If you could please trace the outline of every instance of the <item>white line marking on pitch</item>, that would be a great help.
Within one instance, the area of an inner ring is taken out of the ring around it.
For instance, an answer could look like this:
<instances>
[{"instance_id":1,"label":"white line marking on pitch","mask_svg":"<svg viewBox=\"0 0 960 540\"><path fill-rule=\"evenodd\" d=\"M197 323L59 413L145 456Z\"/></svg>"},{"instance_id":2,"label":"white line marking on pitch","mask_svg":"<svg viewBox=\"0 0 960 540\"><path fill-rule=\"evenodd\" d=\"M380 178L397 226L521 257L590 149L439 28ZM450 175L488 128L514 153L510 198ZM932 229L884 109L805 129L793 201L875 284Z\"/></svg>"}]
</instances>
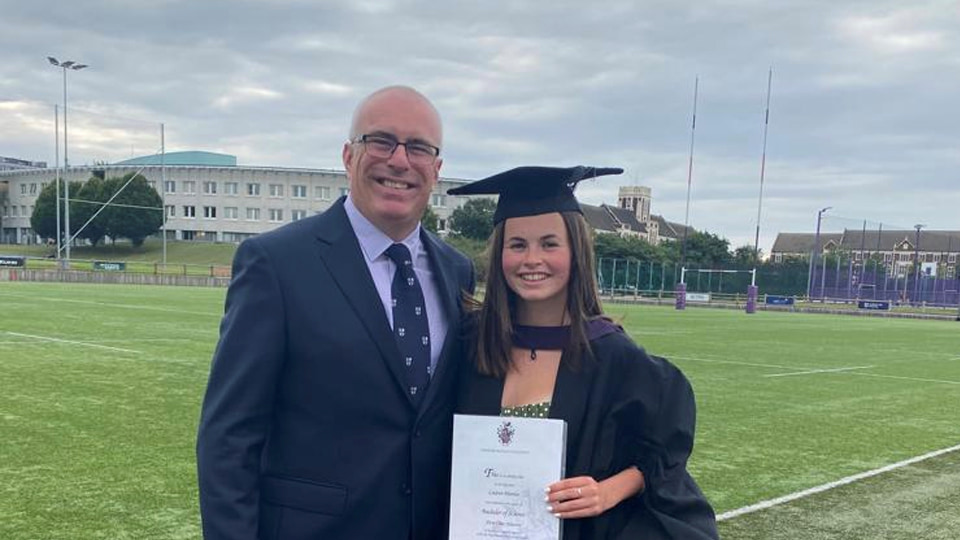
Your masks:
<instances>
[{"instance_id":1,"label":"white line marking on pitch","mask_svg":"<svg viewBox=\"0 0 960 540\"><path fill-rule=\"evenodd\" d=\"M768 368L779 369L788 369L792 370L799 369L809 369L802 366L787 366L770 364L753 363L734 361L689 357L676 356L670 358L677 360L684 360L701 362L726 364Z\"/></svg>"},{"instance_id":2,"label":"white line marking on pitch","mask_svg":"<svg viewBox=\"0 0 960 540\"><path fill-rule=\"evenodd\" d=\"M844 372L854 370L869 369L877 366L870 365L872 366L862 366L827 369L820 369L803 371L786 373L764 375L764 377L783 377L801 375L825 373L829 373Z\"/></svg>"},{"instance_id":3,"label":"white line marking on pitch","mask_svg":"<svg viewBox=\"0 0 960 540\"><path fill-rule=\"evenodd\" d=\"M892 464L880 468L846 477L839 480L790 494L743 507L723 513L717 516L717 521L722 521L769 508L790 502L852 483L861 480L875 476L938 456L960 450L960 444L952 447L939 450Z\"/></svg>"},{"instance_id":4,"label":"white line marking on pitch","mask_svg":"<svg viewBox=\"0 0 960 540\"><path fill-rule=\"evenodd\" d=\"M200 312L169 308L164 308L149 306L125 304L120 304L61 298L29 298L30 301L40 300L58 303L72 303L112 307L128 309L134 309L195 315L222 317L223 313ZM0 294L0 296L5 296L26 299L28 299L25 295L7 294Z\"/></svg>"},{"instance_id":5,"label":"white line marking on pitch","mask_svg":"<svg viewBox=\"0 0 960 540\"><path fill-rule=\"evenodd\" d=\"M867 373L849 373L849 375L866 376L870 377L885 378L922 382L928 382L955 385L960 385L960 381L944 380L936 379L920 378L899 376Z\"/></svg>"},{"instance_id":6,"label":"white line marking on pitch","mask_svg":"<svg viewBox=\"0 0 960 540\"><path fill-rule=\"evenodd\" d=\"M11 332L5 332L9 335L38 339L38 340L79 345L117 351L138 354L142 354L142 352L136 350L100 345L93 343L87 343L79 341L68 340L57 338Z\"/></svg>"}]
</instances>

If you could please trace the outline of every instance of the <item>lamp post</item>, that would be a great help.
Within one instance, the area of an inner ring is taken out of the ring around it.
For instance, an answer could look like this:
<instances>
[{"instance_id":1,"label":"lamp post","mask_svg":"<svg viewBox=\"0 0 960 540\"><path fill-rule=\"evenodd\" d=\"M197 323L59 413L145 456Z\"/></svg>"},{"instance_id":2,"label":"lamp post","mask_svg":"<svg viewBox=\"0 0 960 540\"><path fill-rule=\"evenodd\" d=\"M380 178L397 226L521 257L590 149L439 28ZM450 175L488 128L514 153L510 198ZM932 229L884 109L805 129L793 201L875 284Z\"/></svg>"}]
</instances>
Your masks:
<instances>
[{"instance_id":1,"label":"lamp post","mask_svg":"<svg viewBox=\"0 0 960 540\"><path fill-rule=\"evenodd\" d=\"M926 226L923 224L917 224L913 227L916 229L914 267L915 283L914 302L919 302L920 282L920 266L919 253L921 229Z\"/></svg>"},{"instance_id":2,"label":"lamp post","mask_svg":"<svg viewBox=\"0 0 960 540\"><path fill-rule=\"evenodd\" d=\"M67 130L67 71L72 70L76 71L89 67L85 64L82 64L72 60L60 62L54 57L48 56L47 58L50 64L54 66L62 69L63 77L64 148L63 175L65 186L64 198L65 202L64 222L66 243L66 253L64 265L67 269L69 267L71 238L70 225L69 189L69 180L67 177L68 165ZM59 206L59 199L57 203Z\"/></svg>"},{"instance_id":3,"label":"lamp post","mask_svg":"<svg viewBox=\"0 0 960 540\"><path fill-rule=\"evenodd\" d=\"M814 244L812 249L808 273L807 296L808 302L811 298L813 278L813 274L819 249L819 243L822 215L833 207L826 207L819 210L817 214L817 224Z\"/></svg>"}]
</instances>

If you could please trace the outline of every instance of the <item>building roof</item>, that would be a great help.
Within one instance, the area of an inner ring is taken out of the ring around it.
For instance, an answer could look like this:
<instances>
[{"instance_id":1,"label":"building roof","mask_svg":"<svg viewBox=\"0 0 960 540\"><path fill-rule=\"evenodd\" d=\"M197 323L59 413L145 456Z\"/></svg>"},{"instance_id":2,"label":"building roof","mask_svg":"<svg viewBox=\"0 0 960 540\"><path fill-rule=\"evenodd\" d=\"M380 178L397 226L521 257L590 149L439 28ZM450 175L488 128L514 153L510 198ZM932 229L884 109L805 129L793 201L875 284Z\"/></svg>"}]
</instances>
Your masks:
<instances>
[{"instance_id":1,"label":"building roof","mask_svg":"<svg viewBox=\"0 0 960 540\"><path fill-rule=\"evenodd\" d=\"M166 153L162 156L158 154L138 157L118 162L114 165L161 165L161 157L164 165L176 166L174 165L212 166L229 167L238 165L236 156L218 153L202 151L181 151L179 152L170 152Z\"/></svg>"},{"instance_id":2,"label":"building roof","mask_svg":"<svg viewBox=\"0 0 960 540\"><path fill-rule=\"evenodd\" d=\"M604 204L600 205L605 211L609 213L616 222L632 231L644 233L646 232L646 225L640 222L633 210Z\"/></svg>"},{"instance_id":3,"label":"building roof","mask_svg":"<svg viewBox=\"0 0 960 540\"><path fill-rule=\"evenodd\" d=\"M845 229L842 245L844 249L854 251L878 251L891 251L905 242L913 249L917 239L917 230L866 231L854 229ZM919 250L926 252L960 252L960 231L921 230L919 237Z\"/></svg>"},{"instance_id":4,"label":"building roof","mask_svg":"<svg viewBox=\"0 0 960 540\"><path fill-rule=\"evenodd\" d=\"M601 207L581 203L580 206L584 216L589 225L595 230L603 232L619 232L619 226L617 222L613 219L612 215Z\"/></svg>"},{"instance_id":5,"label":"building roof","mask_svg":"<svg viewBox=\"0 0 960 540\"><path fill-rule=\"evenodd\" d=\"M666 220L663 216L657 215L651 215L651 220L658 222L659 232L659 236L662 238L667 238L675 240L681 240L684 235L684 228L688 237L697 231L694 228L678 223Z\"/></svg>"},{"instance_id":6,"label":"building roof","mask_svg":"<svg viewBox=\"0 0 960 540\"><path fill-rule=\"evenodd\" d=\"M816 238L815 233L779 233L771 249L771 253L783 253L808 254L813 251ZM831 243L838 246L843 242L844 233L820 233L820 251L823 251L823 246Z\"/></svg>"}]
</instances>

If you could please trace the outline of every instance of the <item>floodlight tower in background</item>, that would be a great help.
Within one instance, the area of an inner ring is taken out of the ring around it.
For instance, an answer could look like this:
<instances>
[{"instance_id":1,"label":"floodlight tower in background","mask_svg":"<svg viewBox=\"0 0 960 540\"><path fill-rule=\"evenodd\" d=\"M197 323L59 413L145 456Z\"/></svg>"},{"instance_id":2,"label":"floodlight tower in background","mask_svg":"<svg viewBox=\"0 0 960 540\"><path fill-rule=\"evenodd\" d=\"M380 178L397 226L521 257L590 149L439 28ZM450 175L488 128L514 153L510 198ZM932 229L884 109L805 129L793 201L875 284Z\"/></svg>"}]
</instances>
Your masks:
<instances>
[{"instance_id":1,"label":"floodlight tower in background","mask_svg":"<svg viewBox=\"0 0 960 540\"><path fill-rule=\"evenodd\" d=\"M65 208L64 219L66 246L65 268L69 268L71 239L70 226L69 185L69 180L67 177L68 165L67 128L67 69L76 71L87 68L89 66L72 60L61 62L49 55L47 58L50 64L54 66L62 69L63 77L63 115L64 121L63 176L65 184ZM59 206L59 192L57 195L57 203Z\"/></svg>"},{"instance_id":2,"label":"floodlight tower in background","mask_svg":"<svg viewBox=\"0 0 960 540\"><path fill-rule=\"evenodd\" d=\"M832 208L828 206L819 210L817 214L817 224L814 244L811 253L810 263L808 272L807 293L807 298L810 302L812 292L813 272L816 264L815 260L820 251L819 244L822 216L826 212Z\"/></svg>"}]
</instances>

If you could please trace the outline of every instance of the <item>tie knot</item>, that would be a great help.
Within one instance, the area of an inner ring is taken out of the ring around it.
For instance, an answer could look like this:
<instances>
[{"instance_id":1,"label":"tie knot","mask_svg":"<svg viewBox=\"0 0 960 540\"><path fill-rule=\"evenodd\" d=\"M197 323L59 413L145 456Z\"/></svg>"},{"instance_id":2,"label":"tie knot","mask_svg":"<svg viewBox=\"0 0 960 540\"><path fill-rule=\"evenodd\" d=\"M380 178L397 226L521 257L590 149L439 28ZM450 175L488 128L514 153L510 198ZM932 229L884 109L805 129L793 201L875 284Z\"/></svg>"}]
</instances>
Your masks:
<instances>
[{"instance_id":1,"label":"tie knot","mask_svg":"<svg viewBox=\"0 0 960 540\"><path fill-rule=\"evenodd\" d=\"M409 249L403 243L395 243L388 247L385 253L398 267L402 267L405 265L410 265L412 261Z\"/></svg>"}]
</instances>

